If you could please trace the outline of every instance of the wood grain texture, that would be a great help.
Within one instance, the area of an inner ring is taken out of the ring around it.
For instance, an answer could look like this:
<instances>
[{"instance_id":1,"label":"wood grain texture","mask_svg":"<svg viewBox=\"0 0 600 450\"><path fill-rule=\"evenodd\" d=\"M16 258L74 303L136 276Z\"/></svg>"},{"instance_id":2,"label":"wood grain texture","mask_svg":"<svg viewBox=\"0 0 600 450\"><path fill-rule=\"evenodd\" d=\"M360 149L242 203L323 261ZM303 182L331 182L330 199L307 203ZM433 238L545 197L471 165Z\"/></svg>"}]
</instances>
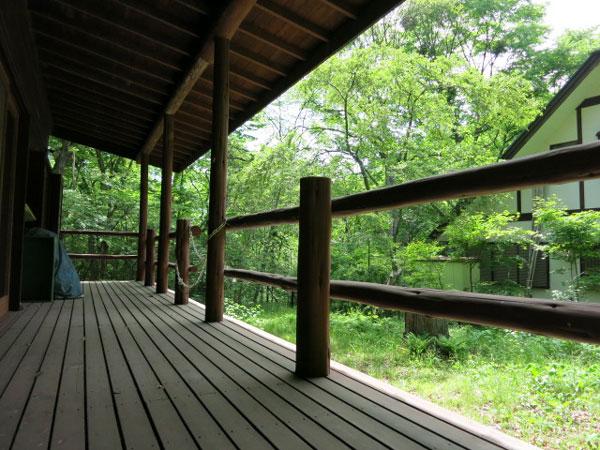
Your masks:
<instances>
[{"instance_id":1,"label":"wood grain texture","mask_svg":"<svg viewBox=\"0 0 600 450\"><path fill-rule=\"evenodd\" d=\"M139 233L131 231L107 230L79 230L65 229L60 232L61 235L82 235L105 236L110 236L133 237L137 237Z\"/></svg>"},{"instance_id":2,"label":"wood grain texture","mask_svg":"<svg viewBox=\"0 0 600 450\"><path fill-rule=\"evenodd\" d=\"M229 3L215 22L212 28L205 39L197 55L165 107L164 114L175 114L179 109L184 101L206 69L214 60L214 46L213 41L216 37L220 37L230 39L237 30L239 26L256 2L256 0L237 0ZM164 130L160 120L158 121L141 150L140 155L147 154L152 150L160 138Z\"/></svg>"},{"instance_id":3,"label":"wood grain texture","mask_svg":"<svg viewBox=\"0 0 600 450\"><path fill-rule=\"evenodd\" d=\"M146 154L141 158L140 167L140 180L139 203L139 222L138 233L137 260L136 281L143 281L145 277L145 262L146 238L148 215L148 158Z\"/></svg>"},{"instance_id":4,"label":"wood grain texture","mask_svg":"<svg viewBox=\"0 0 600 450\"><path fill-rule=\"evenodd\" d=\"M229 54L230 40L218 36L215 40L214 77L213 122L210 181L208 227L206 286L207 321L221 321L223 317L224 303L224 267L226 234L223 225L225 221L227 192L227 163L229 120Z\"/></svg>"},{"instance_id":5,"label":"wood grain texture","mask_svg":"<svg viewBox=\"0 0 600 450\"><path fill-rule=\"evenodd\" d=\"M165 293L168 288L169 239L171 221L172 205L172 186L173 164L174 138L174 117L170 114L164 114L164 123L165 131L163 137L163 161L161 179L160 213L158 257L156 288L158 293Z\"/></svg>"},{"instance_id":6,"label":"wood grain texture","mask_svg":"<svg viewBox=\"0 0 600 450\"><path fill-rule=\"evenodd\" d=\"M328 376L329 372L329 290L331 259L330 251L331 229L331 179L321 177L307 177L301 179L300 190L299 239L297 273L297 314L296 337L297 348L296 357L296 373L301 376L310 377Z\"/></svg>"},{"instance_id":7,"label":"wood grain texture","mask_svg":"<svg viewBox=\"0 0 600 450\"><path fill-rule=\"evenodd\" d=\"M600 177L600 141L589 144L572 146L562 149L457 172L425 178L386 188L376 189L332 199L332 212L334 217L341 217L412 206L437 201L486 195L542 185L563 183L585 179L592 179ZM233 230L298 222L299 207L291 207L249 215L227 218L227 230Z\"/></svg>"},{"instance_id":8,"label":"wood grain texture","mask_svg":"<svg viewBox=\"0 0 600 450\"><path fill-rule=\"evenodd\" d=\"M177 272L179 276L176 275L175 292L175 305L183 305L188 303L189 293L189 270L190 262L189 245L191 224L189 219L178 219L176 233L177 233L176 244L176 258Z\"/></svg>"},{"instance_id":9,"label":"wood grain texture","mask_svg":"<svg viewBox=\"0 0 600 450\"><path fill-rule=\"evenodd\" d=\"M144 286L154 286L154 263L155 265L154 256L155 242L156 238L154 229L148 229L146 236L145 265L145 275Z\"/></svg>"},{"instance_id":10,"label":"wood grain texture","mask_svg":"<svg viewBox=\"0 0 600 450\"><path fill-rule=\"evenodd\" d=\"M138 255L130 255L96 254L68 253L69 257L72 259L82 259L103 260L137 260Z\"/></svg>"},{"instance_id":11,"label":"wood grain texture","mask_svg":"<svg viewBox=\"0 0 600 450\"><path fill-rule=\"evenodd\" d=\"M387 309L400 310L470 323L526 331L543 335L591 343L600 343L600 305L584 303L578 303L453 291L407 288L364 282L334 280L330 281L330 297L367 304ZM276 286L286 290L297 290L296 278L260 272L237 269L225 269L225 276Z\"/></svg>"},{"instance_id":12,"label":"wood grain texture","mask_svg":"<svg viewBox=\"0 0 600 450\"><path fill-rule=\"evenodd\" d=\"M205 308L192 300L189 304L173 307L173 293L158 294L136 282L84 282L85 298L33 304L18 313L0 336L0 442L17 450L34 448L63 449L88 448L92 450L121 448L166 449L208 448L223 449L292 449L321 448L340 450L352 448L420 450L429 449L530 450L534 447L451 413L335 363L328 377L307 379L294 375L294 346L247 324L228 318L220 323L204 323Z\"/></svg>"}]
</instances>

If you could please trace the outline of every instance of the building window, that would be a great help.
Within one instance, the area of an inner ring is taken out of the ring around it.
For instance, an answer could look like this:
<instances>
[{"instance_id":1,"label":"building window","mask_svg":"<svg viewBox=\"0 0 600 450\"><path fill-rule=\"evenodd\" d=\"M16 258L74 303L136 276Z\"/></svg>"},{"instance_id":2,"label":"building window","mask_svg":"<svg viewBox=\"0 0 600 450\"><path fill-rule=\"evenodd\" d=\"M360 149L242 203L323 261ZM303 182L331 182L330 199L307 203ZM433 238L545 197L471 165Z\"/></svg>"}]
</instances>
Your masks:
<instances>
[{"instance_id":1,"label":"building window","mask_svg":"<svg viewBox=\"0 0 600 450\"><path fill-rule=\"evenodd\" d=\"M600 273L600 257L581 257L580 260L580 271L583 276L587 275L591 273Z\"/></svg>"},{"instance_id":2,"label":"building window","mask_svg":"<svg viewBox=\"0 0 600 450\"><path fill-rule=\"evenodd\" d=\"M506 251L502 256L508 259L515 258L514 264L501 264L495 263L499 258L493 254L494 249L491 245L488 253L482 256L480 263L480 277L481 281L497 282L511 281L523 286L527 286L528 277L531 277L531 288L547 289L550 287L549 270L549 261L547 257L543 252L537 251L535 255L535 262L534 267L530 267L528 263L530 257L529 250L520 248L516 246ZM515 260L521 259L525 262L521 267Z\"/></svg>"}]
</instances>

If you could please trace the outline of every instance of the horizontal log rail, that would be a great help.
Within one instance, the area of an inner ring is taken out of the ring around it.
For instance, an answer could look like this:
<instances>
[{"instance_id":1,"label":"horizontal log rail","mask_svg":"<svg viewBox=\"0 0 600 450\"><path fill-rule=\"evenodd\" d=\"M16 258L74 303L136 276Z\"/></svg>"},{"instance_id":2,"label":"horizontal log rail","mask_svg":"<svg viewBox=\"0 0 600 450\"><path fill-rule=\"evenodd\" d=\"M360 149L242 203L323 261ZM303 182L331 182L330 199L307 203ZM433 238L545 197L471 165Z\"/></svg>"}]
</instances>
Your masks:
<instances>
[{"instance_id":1,"label":"horizontal log rail","mask_svg":"<svg viewBox=\"0 0 600 450\"><path fill-rule=\"evenodd\" d=\"M197 237L201 235L202 231L201 227L197 226L192 226L191 229L191 234L193 237ZM176 239L177 235L176 231L171 231L169 234L169 239ZM160 237L158 234L154 239L158 241Z\"/></svg>"},{"instance_id":2,"label":"horizontal log rail","mask_svg":"<svg viewBox=\"0 0 600 450\"><path fill-rule=\"evenodd\" d=\"M455 291L407 288L365 282L330 280L330 296L334 298L390 309L421 314L480 325L500 327L589 343L600 344L600 305L572 302L566 302ZM297 280L293 277L247 270L228 268L225 272L225 276L278 287L290 291L297 291Z\"/></svg>"},{"instance_id":3,"label":"horizontal log rail","mask_svg":"<svg viewBox=\"0 0 600 450\"><path fill-rule=\"evenodd\" d=\"M81 259L104 260L126 260L137 259L137 255L129 255L107 254L95 254L73 253L68 253L69 257L73 259Z\"/></svg>"},{"instance_id":4,"label":"horizontal log rail","mask_svg":"<svg viewBox=\"0 0 600 450\"><path fill-rule=\"evenodd\" d=\"M175 250L176 262L168 262L167 269L177 269L177 274L175 286L175 304L187 304L189 297L189 274L199 272L198 268L190 264L190 236L197 237L202 233L202 229L198 226L191 226L190 219L178 219L176 231L169 233L169 238L176 240ZM145 286L153 286L155 282L155 273L158 268L159 262L155 258L155 252L156 242L160 236L157 236L154 229L147 229L145 241L145 277L144 282Z\"/></svg>"},{"instance_id":5,"label":"horizontal log rail","mask_svg":"<svg viewBox=\"0 0 600 450\"><path fill-rule=\"evenodd\" d=\"M511 191L529 187L590 179L600 177L600 141L589 144L572 146L562 149L457 172L420 179L390 187L372 190L336 198L332 200L332 217L340 217L412 206L430 202L480 196ZM291 207L253 214L233 217L226 220L226 227L228 231L272 225L297 223L299 219L299 207Z\"/></svg>"},{"instance_id":6,"label":"horizontal log rail","mask_svg":"<svg viewBox=\"0 0 600 450\"><path fill-rule=\"evenodd\" d=\"M196 273L198 270L196 266L188 266L188 272L191 273ZM169 269L176 269L177 265L177 263L175 262L169 262L168 265ZM158 264L157 260L153 262L154 266L157 266Z\"/></svg>"},{"instance_id":7,"label":"horizontal log rail","mask_svg":"<svg viewBox=\"0 0 600 450\"><path fill-rule=\"evenodd\" d=\"M81 230L67 229L65 230L61 230L59 234L66 235L84 235L107 236L132 237L138 237L140 233L127 231L109 230Z\"/></svg>"}]
</instances>

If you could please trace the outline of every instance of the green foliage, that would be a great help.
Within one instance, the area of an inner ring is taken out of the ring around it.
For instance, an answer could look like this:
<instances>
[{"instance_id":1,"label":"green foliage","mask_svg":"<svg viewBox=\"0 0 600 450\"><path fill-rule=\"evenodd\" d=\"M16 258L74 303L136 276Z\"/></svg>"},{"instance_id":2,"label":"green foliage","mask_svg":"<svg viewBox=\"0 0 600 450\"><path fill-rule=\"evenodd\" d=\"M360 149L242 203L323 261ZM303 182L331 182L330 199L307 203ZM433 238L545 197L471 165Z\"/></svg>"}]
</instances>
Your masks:
<instances>
[{"instance_id":1,"label":"green foliage","mask_svg":"<svg viewBox=\"0 0 600 450\"><path fill-rule=\"evenodd\" d=\"M444 288L443 277L443 265L436 263L445 247L433 242L417 241L413 241L397 251L398 266L402 268L401 281L404 285L412 287L424 287L442 289Z\"/></svg>"},{"instance_id":2,"label":"green foliage","mask_svg":"<svg viewBox=\"0 0 600 450\"><path fill-rule=\"evenodd\" d=\"M584 257L597 257L600 249L600 211L589 210L568 214L565 208L560 206L558 199L554 197L550 199L536 199L533 212L534 223L542 229L543 249L551 256L568 262L570 266L570 282L562 292L558 291L554 293L555 297L564 300L576 300L580 298L581 293L587 289L593 289L600 286L598 274L592 273L582 281L578 261Z\"/></svg>"},{"instance_id":3,"label":"green foliage","mask_svg":"<svg viewBox=\"0 0 600 450\"><path fill-rule=\"evenodd\" d=\"M253 305L249 306L235 302L227 298L226 297L224 301L225 313L234 318L245 321L250 321L260 316L261 310L261 305Z\"/></svg>"},{"instance_id":4,"label":"green foliage","mask_svg":"<svg viewBox=\"0 0 600 450\"><path fill-rule=\"evenodd\" d=\"M565 260L574 264L578 258L597 256L600 248L600 211L587 210L571 214L567 213L566 208L560 207L557 198L547 200L537 199L533 213L535 223L542 227L544 240L547 244L544 249L556 257Z\"/></svg>"},{"instance_id":5,"label":"green foliage","mask_svg":"<svg viewBox=\"0 0 600 450\"><path fill-rule=\"evenodd\" d=\"M535 245L536 233L531 230L526 230L509 225L516 219L516 215L506 212L489 214L477 213L463 214L447 227L445 235L451 256L466 258L469 269L471 289L473 292L475 286L473 275L474 266L486 257L494 267L509 267L522 266L524 262L523 258L517 255L513 256L509 250L516 248L527 249L530 245Z\"/></svg>"}]
</instances>

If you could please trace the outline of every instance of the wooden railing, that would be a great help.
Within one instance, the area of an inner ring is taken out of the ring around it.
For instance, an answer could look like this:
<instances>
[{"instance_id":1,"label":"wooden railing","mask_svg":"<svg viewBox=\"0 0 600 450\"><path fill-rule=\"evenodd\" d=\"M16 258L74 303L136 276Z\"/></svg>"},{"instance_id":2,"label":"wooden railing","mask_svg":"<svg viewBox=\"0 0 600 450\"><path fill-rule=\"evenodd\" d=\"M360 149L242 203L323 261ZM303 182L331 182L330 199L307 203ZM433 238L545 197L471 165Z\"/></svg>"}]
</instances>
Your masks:
<instances>
[{"instance_id":1,"label":"wooden railing","mask_svg":"<svg viewBox=\"0 0 600 450\"><path fill-rule=\"evenodd\" d=\"M176 240L175 252L176 258L176 262L168 262L167 267L176 270L175 295L175 304L187 304L189 299L189 274L197 271L196 267L190 265L190 257L189 253L190 241L190 236L195 237L201 235L201 228L197 226L191 226L190 219L177 219L176 231L170 232L168 238ZM155 251L156 243L160 240L160 236L156 234L155 229L147 229L145 243L146 247L145 252L146 257L145 262L145 275L144 282L145 286L153 286L155 283L155 267L159 264L155 257Z\"/></svg>"},{"instance_id":2,"label":"wooden railing","mask_svg":"<svg viewBox=\"0 0 600 450\"><path fill-rule=\"evenodd\" d=\"M300 183L300 206L226 219L224 230L229 231L273 225L299 223L298 278L231 268L224 270L225 276L271 285L298 292L296 373L306 376L327 376L329 369L329 297L471 323L502 327L591 343L600 343L600 305L588 304L427 289L414 289L370 283L330 280L330 239L332 218L412 206L429 202L513 191L528 187L590 179L600 177L600 142L591 144L579 145L487 166L413 181L394 186L341 197L330 200L330 179L313 177L303 178ZM215 299L207 296L207 311Z\"/></svg>"},{"instance_id":3,"label":"wooden railing","mask_svg":"<svg viewBox=\"0 0 600 450\"><path fill-rule=\"evenodd\" d=\"M137 237L138 233L134 232L113 230L84 230L66 229L60 231L61 236L72 235L101 236L118 237L122 237L126 238L131 237ZM125 254L111 254L99 253L95 254L87 253L68 253L69 257L73 259L109 260L122 260L137 259L137 255Z\"/></svg>"},{"instance_id":4,"label":"wooden railing","mask_svg":"<svg viewBox=\"0 0 600 450\"><path fill-rule=\"evenodd\" d=\"M177 270L181 281L176 276L175 291L175 304L187 304L189 297L189 273L195 272L197 268L190 266L189 249L189 241L190 235L195 237L201 234L200 226L191 226L189 219L178 219L176 230L169 233L168 240L176 239L176 262L168 262L168 268ZM154 258L156 242L160 239L153 229L148 229L146 233L145 246L146 247L144 264L145 268L144 277L145 286L153 286L155 281L155 269L158 263ZM138 232L95 230L62 230L61 235L68 235L107 236L114 237L139 237ZM98 254L68 253L72 259L84 259L105 261L114 260L135 260L141 257L137 254Z\"/></svg>"}]
</instances>

